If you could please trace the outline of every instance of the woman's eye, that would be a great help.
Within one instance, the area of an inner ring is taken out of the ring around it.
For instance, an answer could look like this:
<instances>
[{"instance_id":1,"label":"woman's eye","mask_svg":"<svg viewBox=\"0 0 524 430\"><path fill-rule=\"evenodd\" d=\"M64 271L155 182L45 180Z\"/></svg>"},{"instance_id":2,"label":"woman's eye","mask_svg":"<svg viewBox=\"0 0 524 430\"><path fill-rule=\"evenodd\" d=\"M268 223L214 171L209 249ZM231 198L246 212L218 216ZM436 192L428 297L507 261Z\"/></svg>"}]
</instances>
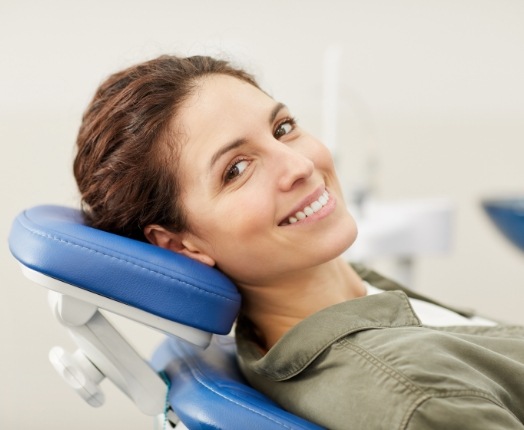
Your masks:
<instances>
[{"instance_id":1,"label":"woman's eye","mask_svg":"<svg viewBox=\"0 0 524 430\"><path fill-rule=\"evenodd\" d=\"M293 119L286 119L279 124L276 129L274 135L277 139L289 133L294 129L296 125L296 121Z\"/></svg>"},{"instance_id":2,"label":"woman's eye","mask_svg":"<svg viewBox=\"0 0 524 430\"><path fill-rule=\"evenodd\" d=\"M224 182L229 182L235 179L239 176L242 175L245 170L248 166L250 161L246 160L240 160L233 163L226 171L226 173L224 177Z\"/></svg>"}]
</instances>

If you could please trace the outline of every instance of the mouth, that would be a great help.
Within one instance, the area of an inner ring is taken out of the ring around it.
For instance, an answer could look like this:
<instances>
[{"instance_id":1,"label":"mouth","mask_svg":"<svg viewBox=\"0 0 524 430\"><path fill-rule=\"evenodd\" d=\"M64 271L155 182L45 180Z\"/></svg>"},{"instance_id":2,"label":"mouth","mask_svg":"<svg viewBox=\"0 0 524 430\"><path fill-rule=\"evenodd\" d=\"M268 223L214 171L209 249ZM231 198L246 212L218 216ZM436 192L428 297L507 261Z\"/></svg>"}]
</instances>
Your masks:
<instances>
[{"instance_id":1,"label":"mouth","mask_svg":"<svg viewBox=\"0 0 524 430\"><path fill-rule=\"evenodd\" d=\"M324 189L324 192L315 200L307 204L299 210L295 211L295 210L279 223L279 226L285 226L297 223L304 220L318 212L325 206L327 205L330 199L330 195L328 191Z\"/></svg>"}]
</instances>

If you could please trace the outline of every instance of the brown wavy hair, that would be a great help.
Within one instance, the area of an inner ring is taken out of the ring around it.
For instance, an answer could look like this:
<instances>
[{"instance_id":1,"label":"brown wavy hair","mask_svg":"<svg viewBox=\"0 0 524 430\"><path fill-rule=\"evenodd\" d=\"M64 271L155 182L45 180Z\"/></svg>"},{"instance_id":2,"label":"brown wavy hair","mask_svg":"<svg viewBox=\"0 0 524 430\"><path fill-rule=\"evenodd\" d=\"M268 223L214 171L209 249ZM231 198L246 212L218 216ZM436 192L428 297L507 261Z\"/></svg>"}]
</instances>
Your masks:
<instances>
[{"instance_id":1,"label":"brown wavy hair","mask_svg":"<svg viewBox=\"0 0 524 430\"><path fill-rule=\"evenodd\" d=\"M82 211L88 224L97 228L144 241L143 228L150 224L158 224L176 232L184 231L188 226L180 200L180 188L177 176L177 161L180 145L172 125L179 108L193 93L198 86L198 79L211 74L224 74L243 80L258 88L258 84L251 75L225 61L204 56L182 57L167 55L133 66L109 76L99 87L83 116L77 139L77 152L73 166L74 174L81 196Z\"/></svg>"}]
</instances>

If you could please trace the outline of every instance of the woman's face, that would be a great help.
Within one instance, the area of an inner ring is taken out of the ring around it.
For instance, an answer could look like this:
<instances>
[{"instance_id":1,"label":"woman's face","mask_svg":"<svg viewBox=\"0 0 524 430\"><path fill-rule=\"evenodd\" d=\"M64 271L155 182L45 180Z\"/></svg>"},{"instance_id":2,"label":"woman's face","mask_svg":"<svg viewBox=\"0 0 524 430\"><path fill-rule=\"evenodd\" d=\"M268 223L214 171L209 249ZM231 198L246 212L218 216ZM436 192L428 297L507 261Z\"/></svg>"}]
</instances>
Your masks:
<instances>
[{"instance_id":1,"label":"woman's face","mask_svg":"<svg viewBox=\"0 0 524 430\"><path fill-rule=\"evenodd\" d=\"M238 283L256 285L274 281L300 270L312 267L334 258L346 249L356 238L356 227L344 204L331 155L327 148L297 125L287 107L246 82L224 75L213 75L201 79L195 93L183 104L173 128L182 136L180 163L178 172L182 188L182 202L190 228L184 235L185 245L215 262L216 266Z\"/></svg>"}]
</instances>

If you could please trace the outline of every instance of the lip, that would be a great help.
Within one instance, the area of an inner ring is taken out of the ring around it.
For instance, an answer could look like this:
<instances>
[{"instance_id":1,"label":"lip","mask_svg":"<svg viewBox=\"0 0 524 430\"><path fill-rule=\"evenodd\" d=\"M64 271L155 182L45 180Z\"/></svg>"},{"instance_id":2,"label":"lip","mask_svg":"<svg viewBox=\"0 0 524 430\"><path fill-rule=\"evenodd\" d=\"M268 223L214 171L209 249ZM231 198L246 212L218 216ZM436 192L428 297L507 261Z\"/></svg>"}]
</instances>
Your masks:
<instances>
[{"instance_id":1,"label":"lip","mask_svg":"<svg viewBox=\"0 0 524 430\"><path fill-rule=\"evenodd\" d=\"M281 226L296 225L294 224L289 224L281 225L288 222L289 217L293 216L299 211L300 211L311 204L315 201L327 190L330 195L330 201L334 198L326 187L324 185L320 186L313 192L307 196L294 206L292 210L284 217L281 220L278 225ZM329 202L329 203L318 212L302 221L298 224L305 222L309 218L318 218L314 215L321 214L326 206L331 206Z\"/></svg>"}]
</instances>

